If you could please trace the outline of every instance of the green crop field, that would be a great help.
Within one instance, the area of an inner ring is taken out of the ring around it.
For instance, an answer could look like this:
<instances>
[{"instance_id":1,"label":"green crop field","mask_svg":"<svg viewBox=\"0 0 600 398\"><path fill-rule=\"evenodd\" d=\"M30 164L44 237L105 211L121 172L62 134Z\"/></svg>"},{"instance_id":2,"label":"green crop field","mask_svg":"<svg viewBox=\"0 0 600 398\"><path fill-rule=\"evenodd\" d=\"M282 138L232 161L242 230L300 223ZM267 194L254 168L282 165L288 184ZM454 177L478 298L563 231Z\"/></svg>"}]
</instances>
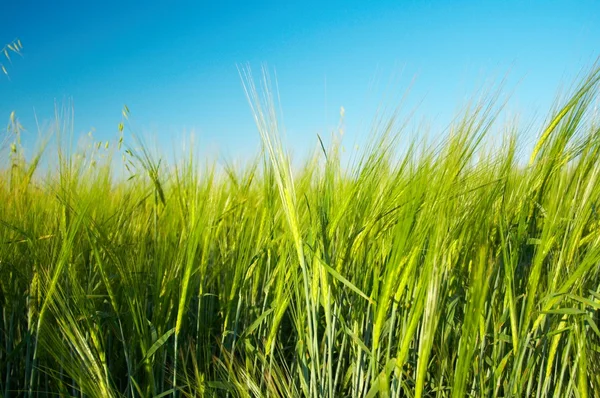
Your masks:
<instances>
[{"instance_id":1,"label":"green crop field","mask_svg":"<svg viewBox=\"0 0 600 398\"><path fill-rule=\"evenodd\" d=\"M130 137L75 152L47 147L26 158L19 140L21 127L13 116L2 154L5 165L0 178L0 395L7 397L208 397L591 397L600 395L600 118L598 111L600 68L594 68L549 114L529 150L519 129L498 119L498 100L489 99L465 112L439 141L403 133L393 115L377 124L369 144L348 167L342 160L341 145L336 138L328 146L316 138L317 150L301 167L292 166L277 123L277 105L267 82L256 88L250 75L245 75L245 88L265 150L242 168L213 164L192 154L169 164ZM58 118L54 134L64 134L69 124ZM126 108L121 131L128 127Z\"/></svg>"}]
</instances>

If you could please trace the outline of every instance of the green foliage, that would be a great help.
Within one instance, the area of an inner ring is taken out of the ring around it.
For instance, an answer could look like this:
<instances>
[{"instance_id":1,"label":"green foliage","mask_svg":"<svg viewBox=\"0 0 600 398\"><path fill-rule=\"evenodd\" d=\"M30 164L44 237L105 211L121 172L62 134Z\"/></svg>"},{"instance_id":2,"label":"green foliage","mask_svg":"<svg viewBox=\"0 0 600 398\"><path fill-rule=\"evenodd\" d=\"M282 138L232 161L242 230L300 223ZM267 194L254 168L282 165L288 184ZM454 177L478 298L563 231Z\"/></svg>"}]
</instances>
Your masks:
<instances>
[{"instance_id":1,"label":"green foliage","mask_svg":"<svg viewBox=\"0 0 600 398\"><path fill-rule=\"evenodd\" d=\"M598 98L600 69L596 68L548 119L531 154L520 152L522 138L512 126L504 129L501 145L495 145L498 108L493 100L473 108L457 121L441 142L433 143L406 135L394 117L380 122L368 147L351 167L342 166L338 131L328 146L321 138L312 158L295 171L281 142L274 94L267 77L259 90L247 70L241 73L264 146L263 154L241 168L202 164L193 151L170 166L138 142L123 139L130 113L125 107L116 145L94 144L73 154L59 149L57 166L42 177L38 165L43 151L27 161L18 141L19 121L11 115L15 144L10 163L0 177L0 393L5 396L163 397L167 396L314 397L422 397L591 396L600 389L600 182L600 127L592 105ZM69 122L57 120L55 136L62 137ZM113 155L122 154L122 169Z\"/></svg>"}]
</instances>

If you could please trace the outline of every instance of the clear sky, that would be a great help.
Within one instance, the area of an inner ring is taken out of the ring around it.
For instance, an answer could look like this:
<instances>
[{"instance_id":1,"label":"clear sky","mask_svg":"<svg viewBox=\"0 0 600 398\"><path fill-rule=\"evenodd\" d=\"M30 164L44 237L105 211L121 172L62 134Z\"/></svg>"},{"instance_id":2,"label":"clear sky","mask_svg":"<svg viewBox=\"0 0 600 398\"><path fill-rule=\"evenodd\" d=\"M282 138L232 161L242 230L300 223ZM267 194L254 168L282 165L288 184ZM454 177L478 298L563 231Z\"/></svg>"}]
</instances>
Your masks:
<instances>
[{"instance_id":1,"label":"clear sky","mask_svg":"<svg viewBox=\"0 0 600 398\"><path fill-rule=\"evenodd\" d=\"M9 67L10 79L0 77L0 121L7 120L11 111L16 111L32 140L37 136L33 110L41 122L52 117L55 101L73 100L75 112L75 135L84 134L94 127L96 139L115 139L123 105L129 105L137 131L155 139L163 149L178 145L182 132L194 130L200 143L229 157L256 151L260 142L240 82L237 65L249 62L257 76L262 62L277 70L288 144L298 152L315 145L317 132L325 136L337 123L340 106L345 107L348 141L365 134L381 99L392 107L413 82L406 108L419 104L418 114L426 115L433 126L443 126L478 87L508 75L507 88L514 91L511 106L523 112L545 113L561 83L570 84L578 72L590 66L600 54L600 2L592 0L568 1L448 1L241 2L156 2L1 0L0 44L19 37L24 47L22 58L15 58Z\"/></svg>"}]
</instances>

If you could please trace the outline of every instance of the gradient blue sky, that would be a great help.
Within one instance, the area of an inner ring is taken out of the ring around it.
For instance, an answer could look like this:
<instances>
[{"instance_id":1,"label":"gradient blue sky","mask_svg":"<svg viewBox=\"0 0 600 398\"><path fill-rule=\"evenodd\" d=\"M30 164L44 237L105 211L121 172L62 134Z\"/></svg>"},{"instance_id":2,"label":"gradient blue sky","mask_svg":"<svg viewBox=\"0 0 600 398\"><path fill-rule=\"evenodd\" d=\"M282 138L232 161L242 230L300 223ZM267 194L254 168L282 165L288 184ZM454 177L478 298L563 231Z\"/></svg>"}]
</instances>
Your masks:
<instances>
[{"instance_id":1,"label":"gradient blue sky","mask_svg":"<svg viewBox=\"0 0 600 398\"><path fill-rule=\"evenodd\" d=\"M560 84L570 84L579 71L590 66L600 54L600 1L471 1L287 2L117 2L9 0L0 2L0 43L19 37L24 45L23 58L16 58L9 67L10 79L0 78L0 121L15 110L32 138L37 136L33 115L42 121L52 118L55 101L73 100L75 111L75 134L84 134L94 127L96 139L115 139L123 105L130 106L135 128L166 148L177 145L183 131L195 130L198 142L229 157L256 151L260 143L241 85L236 65L249 62L257 75L262 62L277 70L288 144L299 152L315 145L317 132L325 136L337 123L340 105L346 109L347 141L363 138L381 100L392 107L415 79L406 108L419 104L418 115L426 115L433 127L442 127L478 87L508 75L507 88L514 91L510 107L528 114L545 113Z\"/></svg>"}]
</instances>

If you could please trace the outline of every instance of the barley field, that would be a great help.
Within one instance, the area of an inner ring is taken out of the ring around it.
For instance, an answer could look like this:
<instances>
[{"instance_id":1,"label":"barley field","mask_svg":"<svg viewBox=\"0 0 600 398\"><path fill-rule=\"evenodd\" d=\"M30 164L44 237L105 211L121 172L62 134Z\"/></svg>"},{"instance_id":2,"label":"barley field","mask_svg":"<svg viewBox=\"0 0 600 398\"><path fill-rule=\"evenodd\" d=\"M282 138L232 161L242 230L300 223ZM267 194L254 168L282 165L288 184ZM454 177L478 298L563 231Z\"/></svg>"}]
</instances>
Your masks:
<instances>
[{"instance_id":1,"label":"barley field","mask_svg":"<svg viewBox=\"0 0 600 398\"><path fill-rule=\"evenodd\" d=\"M428 140L402 131L393 115L375 125L368 145L346 166L338 133L327 145L317 138L314 156L296 168L282 143L273 91L266 79L257 86L248 71L243 73L246 91L264 149L242 168L207 162L191 153L169 164L130 136L77 151L43 148L25 158L17 117L10 120L0 186L0 395L13 397L600 397L600 118L597 112L600 68L594 67L548 114L529 151L519 128L498 120L498 101L487 98L458 117L443 138ZM53 135L68 130L68 123L56 122ZM126 132L128 109L119 130Z\"/></svg>"}]
</instances>

